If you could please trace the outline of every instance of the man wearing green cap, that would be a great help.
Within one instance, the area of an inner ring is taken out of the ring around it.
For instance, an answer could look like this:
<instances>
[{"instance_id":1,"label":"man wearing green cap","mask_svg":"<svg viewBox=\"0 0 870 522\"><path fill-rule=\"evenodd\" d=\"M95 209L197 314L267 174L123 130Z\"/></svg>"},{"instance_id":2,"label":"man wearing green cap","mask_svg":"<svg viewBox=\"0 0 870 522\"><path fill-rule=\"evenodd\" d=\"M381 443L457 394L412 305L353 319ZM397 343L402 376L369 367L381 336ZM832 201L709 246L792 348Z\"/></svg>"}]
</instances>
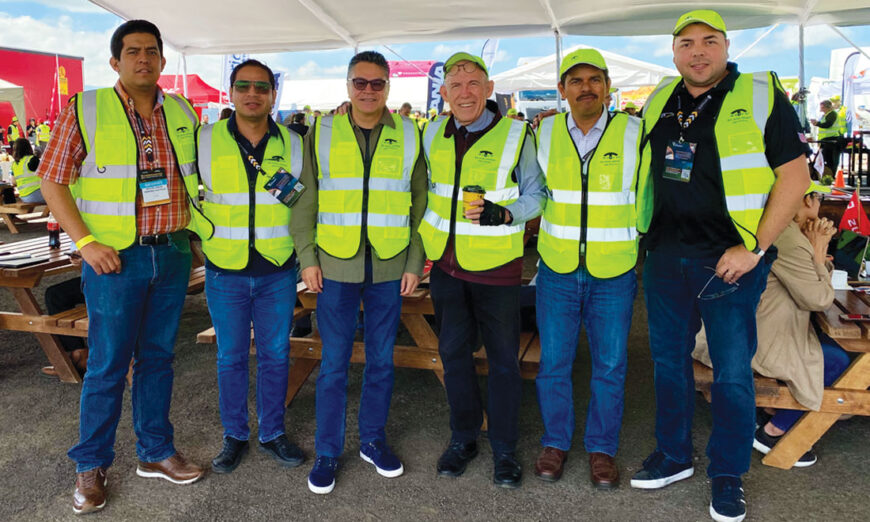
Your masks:
<instances>
[{"instance_id":1,"label":"man wearing green cap","mask_svg":"<svg viewBox=\"0 0 870 522\"><path fill-rule=\"evenodd\" d=\"M624 108L624 112L632 116L636 116L638 111L637 107L634 103L629 101L625 104Z\"/></svg>"},{"instance_id":2,"label":"man wearing green cap","mask_svg":"<svg viewBox=\"0 0 870 522\"><path fill-rule=\"evenodd\" d=\"M8 126L7 133L8 142L10 146L14 143L17 138L25 136L20 127L17 117L13 116L10 125Z\"/></svg>"},{"instance_id":3,"label":"man wearing green cap","mask_svg":"<svg viewBox=\"0 0 870 522\"><path fill-rule=\"evenodd\" d=\"M820 104L819 110L823 115L821 120L811 119L809 123L818 128L817 135L821 151L825 165L835 174L839 165L841 134L839 128L839 117L835 109L831 100L823 100Z\"/></svg>"},{"instance_id":4,"label":"man wearing green cap","mask_svg":"<svg viewBox=\"0 0 870 522\"><path fill-rule=\"evenodd\" d=\"M712 488L711 517L721 521L741 521L746 514L741 477L749 468L755 420L755 401L751 360L757 345L755 313L773 256L764 255L792 218L810 181L806 159L807 146L799 139L800 125L774 72L742 73L729 61L725 22L715 11L699 10L681 15L673 31L674 62L682 77L664 79L645 103L643 163L638 180L638 229L643 235L647 254L643 272L652 356L655 370L657 447L631 481L633 487L655 490L694 474L691 423L695 401L690 353L703 319L714 369L712 396L713 429L707 447Z\"/></svg>"},{"instance_id":5,"label":"man wearing green cap","mask_svg":"<svg viewBox=\"0 0 870 522\"><path fill-rule=\"evenodd\" d=\"M516 108L509 108L506 112L506 117L513 119L519 119L518 116L518 112Z\"/></svg>"},{"instance_id":6,"label":"man wearing green cap","mask_svg":"<svg viewBox=\"0 0 870 522\"><path fill-rule=\"evenodd\" d=\"M562 59L558 89L569 105L571 112L544 119L538 129L538 162L544 173L549 196L542 218L538 241L541 262L538 271L536 300L537 322L541 338L541 360L536 382L539 404L544 426L543 449L535 464L535 475L546 481L559 480L572 441L574 426L572 371L582 322L586 329L592 363L591 389L584 440L590 463L590 479L595 488L610 489L617 487L620 475L615 461L624 406L624 385L627 362L627 339L638 282L634 269L637 258L635 190L641 120L621 112L608 112L605 100L611 84L605 60L596 49L579 49Z\"/></svg>"},{"instance_id":7,"label":"man wearing green cap","mask_svg":"<svg viewBox=\"0 0 870 522\"><path fill-rule=\"evenodd\" d=\"M546 197L541 172L535 158L535 141L524 122L501 117L496 103L489 99L494 87L482 58L466 53L456 53L445 62L445 78L440 93L449 104L453 115L431 121L424 134L423 143L429 174L428 206L419 230L428 258L435 262L431 272L431 292L439 334L439 346L450 413L451 441L436 465L439 476L460 476L477 453L477 438L484 418L473 355L482 336L488 360L488 435L493 453L494 468L493 481L499 487L518 488L523 474L515 454L521 386L518 361L519 333L519 293L521 284L524 223L540 214Z\"/></svg>"}]
</instances>

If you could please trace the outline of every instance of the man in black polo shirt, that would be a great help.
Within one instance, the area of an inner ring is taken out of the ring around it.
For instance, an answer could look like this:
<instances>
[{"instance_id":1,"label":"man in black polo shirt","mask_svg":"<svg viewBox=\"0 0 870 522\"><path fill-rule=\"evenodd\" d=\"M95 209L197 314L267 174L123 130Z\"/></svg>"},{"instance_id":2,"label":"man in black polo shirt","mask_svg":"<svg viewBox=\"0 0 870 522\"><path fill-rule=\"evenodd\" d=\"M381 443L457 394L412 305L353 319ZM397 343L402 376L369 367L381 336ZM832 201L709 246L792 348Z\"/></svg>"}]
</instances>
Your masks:
<instances>
[{"instance_id":1,"label":"man in black polo shirt","mask_svg":"<svg viewBox=\"0 0 870 522\"><path fill-rule=\"evenodd\" d=\"M638 228L645 236L647 255L643 272L652 354L655 366L657 447L630 482L634 488L657 489L693 475L691 431L694 397L691 351L702 320L707 332L714 369L712 393L713 430L707 448L713 492L710 513L714 520L741 521L746 513L740 476L748 470L752 446L755 402L751 361L757 346L755 313L772 259L764 253L788 223L810 182L799 123L774 73L739 73L735 64L727 62L728 41L724 22L716 12L703 10L686 13L678 21L673 34L674 62L682 77L665 79L648 99L644 109L644 160L650 167L639 176Z\"/></svg>"}]
</instances>

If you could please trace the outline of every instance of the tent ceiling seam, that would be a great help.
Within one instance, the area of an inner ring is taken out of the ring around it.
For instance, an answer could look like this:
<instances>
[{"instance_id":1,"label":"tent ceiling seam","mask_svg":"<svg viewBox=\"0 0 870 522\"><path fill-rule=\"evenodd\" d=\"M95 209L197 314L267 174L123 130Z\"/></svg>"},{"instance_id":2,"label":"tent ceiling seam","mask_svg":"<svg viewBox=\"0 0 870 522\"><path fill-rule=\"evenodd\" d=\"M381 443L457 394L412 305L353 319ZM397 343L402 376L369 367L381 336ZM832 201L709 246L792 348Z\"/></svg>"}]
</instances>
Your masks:
<instances>
[{"instance_id":1,"label":"tent ceiling seam","mask_svg":"<svg viewBox=\"0 0 870 522\"><path fill-rule=\"evenodd\" d=\"M546 12L550 20L551 24L551 28L557 33L561 33L560 25L556 17L549 0L539 0L539 2Z\"/></svg>"},{"instance_id":2,"label":"tent ceiling seam","mask_svg":"<svg viewBox=\"0 0 870 522\"><path fill-rule=\"evenodd\" d=\"M299 4L306 8L313 15L349 45L354 48L358 47L359 43L351 36L350 32L328 14L313 0L297 0Z\"/></svg>"}]
</instances>

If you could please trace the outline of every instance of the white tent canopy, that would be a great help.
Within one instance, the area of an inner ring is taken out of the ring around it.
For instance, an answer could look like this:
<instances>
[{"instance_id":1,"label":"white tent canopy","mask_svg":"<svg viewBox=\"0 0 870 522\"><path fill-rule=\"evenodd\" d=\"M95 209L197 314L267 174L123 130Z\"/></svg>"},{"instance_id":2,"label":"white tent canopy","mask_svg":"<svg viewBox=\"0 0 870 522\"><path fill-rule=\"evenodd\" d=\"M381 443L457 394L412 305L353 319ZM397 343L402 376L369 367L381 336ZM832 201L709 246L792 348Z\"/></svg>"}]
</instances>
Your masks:
<instances>
[{"instance_id":1,"label":"white tent canopy","mask_svg":"<svg viewBox=\"0 0 870 522\"><path fill-rule=\"evenodd\" d=\"M350 47L407 42L438 41L496 37L542 36L553 34L610 35L669 34L678 16L700 6L693 0L671 0L667 2L644 0L614 0L593 6L585 0L380 0L374 8L370 3L345 0L261 0L243 8L232 2L157 0L134 2L127 0L90 0L125 19L145 18L157 24L166 42L184 54L210 54L279 52ZM844 26L870 24L870 0L708 0L702 7L721 12L730 30L769 26L778 23L807 25L824 24Z\"/></svg>"},{"instance_id":2,"label":"white tent canopy","mask_svg":"<svg viewBox=\"0 0 870 522\"><path fill-rule=\"evenodd\" d=\"M281 110L299 110L305 105L310 105L312 109L326 111L334 108L348 99L346 82L344 78L335 78L331 79L299 80L290 80L285 82L279 106ZM415 110L426 111L428 77L392 77L390 81L390 90L387 103L388 108L398 108L405 102L409 102Z\"/></svg>"},{"instance_id":3,"label":"white tent canopy","mask_svg":"<svg viewBox=\"0 0 870 522\"><path fill-rule=\"evenodd\" d=\"M544 89L556 89L555 71L557 70L556 55L552 54L532 61L510 70L495 75L491 78L495 83L495 91L501 93L509 93L523 90ZM678 74L676 70L649 63L607 51L601 51L607 65L610 78L613 86L623 90L629 90L656 84L664 77ZM590 48L584 45L579 45L563 50L563 57L580 48Z\"/></svg>"},{"instance_id":4,"label":"white tent canopy","mask_svg":"<svg viewBox=\"0 0 870 522\"><path fill-rule=\"evenodd\" d=\"M0 102L10 102L17 117L20 122L26 122L24 91L23 87L11 83L0 79Z\"/></svg>"}]
</instances>

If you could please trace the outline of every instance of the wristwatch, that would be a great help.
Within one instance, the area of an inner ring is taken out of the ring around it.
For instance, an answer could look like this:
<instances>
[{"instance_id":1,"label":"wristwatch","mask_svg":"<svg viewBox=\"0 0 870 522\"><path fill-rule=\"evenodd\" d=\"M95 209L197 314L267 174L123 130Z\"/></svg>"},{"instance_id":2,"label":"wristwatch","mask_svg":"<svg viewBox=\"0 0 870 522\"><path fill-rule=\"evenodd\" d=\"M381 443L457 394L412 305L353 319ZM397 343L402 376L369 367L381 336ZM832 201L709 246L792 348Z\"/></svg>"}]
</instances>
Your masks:
<instances>
[{"instance_id":1,"label":"wristwatch","mask_svg":"<svg viewBox=\"0 0 870 522\"><path fill-rule=\"evenodd\" d=\"M765 250L761 249L757 244L756 246L751 252L759 257L763 257L765 254Z\"/></svg>"}]
</instances>

